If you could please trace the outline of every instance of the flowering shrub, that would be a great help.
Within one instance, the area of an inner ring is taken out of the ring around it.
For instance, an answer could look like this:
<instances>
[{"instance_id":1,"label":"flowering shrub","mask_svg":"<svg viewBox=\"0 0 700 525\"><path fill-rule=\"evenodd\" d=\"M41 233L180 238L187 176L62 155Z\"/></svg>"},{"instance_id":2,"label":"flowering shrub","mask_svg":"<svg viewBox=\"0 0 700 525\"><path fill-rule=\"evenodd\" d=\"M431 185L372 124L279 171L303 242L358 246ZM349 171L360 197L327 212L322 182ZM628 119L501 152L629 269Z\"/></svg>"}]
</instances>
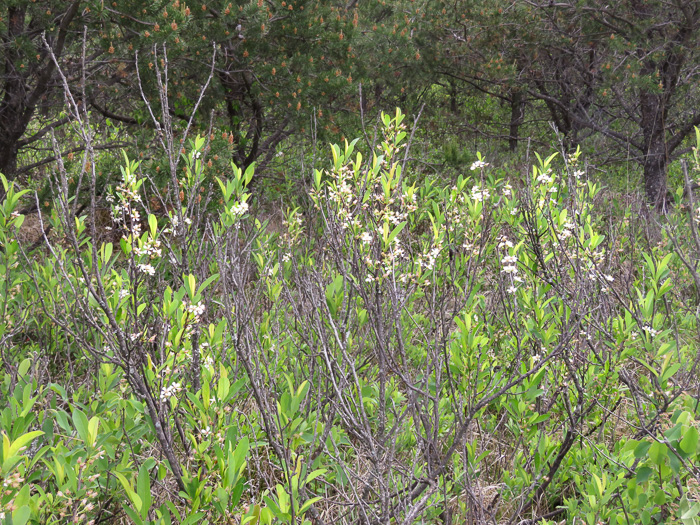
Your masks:
<instances>
[{"instance_id":1,"label":"flowering shrub","mask_svg":"<svg viewBox=\"0 0 700 525\"><path fill-rule=\"evenodd\" d=\"M641 249L629 216L612 225L593 206L602 191L580 167L579 154L541 159L526 177L503 177L481 157L454 182L443 186L410 178L404 114L382 115L382 136L362 154L359 140L331 147L331 163L314 173L309 206L287 208L280 232L263 219L250 188L255 169L232 166L227 179L209 176L204 138L194 138L185 152L168 150L172 180L162 192L166 214L149 209L150 174L137 162L126 160L111 198L120 244L98 243L94 221L76 216L67 191L58 195L45 252L29 252L14 238L23 218L13 212L22 194L3 179L6 195L0 213L2 322L0 344L3 359L0 466L2 517L20 523L131 521L135 523L354 523L358 522L551 523L697 523L700 512L696 334L698 290L683 287L700 282L693 263L700 251L694 240L694 208L664 225L659 245Z\"/></svg>"}]
</instances>

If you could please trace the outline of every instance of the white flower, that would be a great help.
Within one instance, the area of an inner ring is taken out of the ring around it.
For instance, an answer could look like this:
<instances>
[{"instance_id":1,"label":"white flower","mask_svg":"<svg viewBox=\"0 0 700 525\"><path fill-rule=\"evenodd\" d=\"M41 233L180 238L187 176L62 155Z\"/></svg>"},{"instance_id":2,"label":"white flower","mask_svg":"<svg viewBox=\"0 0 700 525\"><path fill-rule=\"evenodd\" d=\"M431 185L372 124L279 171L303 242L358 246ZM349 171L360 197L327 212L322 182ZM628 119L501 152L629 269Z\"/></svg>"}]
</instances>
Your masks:
<instances>
[{"instance_id":1,"label":"white flower","mask_svg":"<svg viewBox=\"0 0 700 525\"><path fill-rule=\"evenodd\" d=\"M500 248L506 247L511 248L514 246L512 242L506 238L502 238L505 239L501 241L498 246Z\"/></svg>"},{"instance_id":2,"label":"white flower","mask_svg":"<svg viewBox=\"0 0 700 525\"><path fill-rule=\"evenodd\" d=\"M547 172L543 173L542 173L538 176L536 180L541 183L549 184L553 183L554 179L554 178L553 174L552 176L548 170Z\"/></svg>"},{"instance_id":3,"label":"white flower","mask_svg":"<svg viewBox=\"0 0 700 525\"><path fill-rule=\"evenodd\" d=\"M489 190L485 188L483 189L478 186L473 186L471 190L471 199L480 202L489 198L490 194Z\"/></svg>"},{"instance_id":4,"label":"white flower","mask_svg":"<svg viewBox=\"0 0 700 525\"><path fill-rule=\"evenodd\" d=\"M359 239L361 239L363 243L367 244L371 242L372 241L372 237L371 233L367 232L363 232Z\"/></svg>"},{"instance_id":5,"label":"white flower","mask_svg":"<svg viewBox=\"0 0 700 525\"><path fill-rule=\"evenodd\" d=\"M239 203L234 205L230 210L231 214L236 216L240 216L244 214L248 211L249 207L248 203L246 201L242 201Z\"/></svg>"},{"instance_id":6,"label":"white flower","mask_svg":"<svg viewBox=\"0 0 700 525\"><path fill-rule=\"evenodd\" d=\"M172 385L165 387L161 390L160 396L160 400L163 402L167 401L171 397L176 394L181 390L181 384L175 381Z\"/></svg>"},{"instance_id":7,"label":"white flower","mask_svg":"<svg viewBox=\"0 0 700 525\"><path fill-rule=\"evenodd\" d=\"M517 290L518 289L514 286L511 286L506 290L508 294L512 294L516 292Z\"/></svg>"},{"instance_id":8,"label":"white flower","mask_svg":"<svg viewBox=\"0 0 700 525\"><path fill-rule=\"evenodd\" d=\"M470 170L474 171L488 166L489 164L481 160L477 161L476 161L471 165Z\"/></svg>"},{"instance_id":9,"label":"white flower","mask_svg":"<svg viewBox=\"0 0 700 525\"><path fill-rule=\"evenodd\" d=\"M155 274L155 269L152 265L148 264L140 264L139 263L138 268L141 272L151 276Z\"/></svg>"},{"instance_id":10,"label":"white flower","mask_svg":"<svg viewBox=\"0 0 700 525\"><path fill-rule=\"evenodd\" d=\"M513 255L507 255L501 260L501 264L504 264L502 272L511 274L516 275L518 271L517 266L517 257Z\"/></svg>"},{"instance_id":11,"label":"white flower","mask_svg":"<svg viewBox=\"0 0 700 525\"><path fill-rule=\"evenodd\" d=\"M650 326L646 325L642 327L643 330L647 332L650 336L654 337L659 334L659 331L656 330Z\"/></svg>"},{"instance_id":12,"label":"white flower","mask_svg":"<svg viewBox=\"0 0 700 525\"><path fill-rule=\"evenodd\" d=\"M196 304L185 304L185 310L190 313L196 318L199 318L203 314L205 310L205 305L200 302Z\"/></svg>"}]
</instances>

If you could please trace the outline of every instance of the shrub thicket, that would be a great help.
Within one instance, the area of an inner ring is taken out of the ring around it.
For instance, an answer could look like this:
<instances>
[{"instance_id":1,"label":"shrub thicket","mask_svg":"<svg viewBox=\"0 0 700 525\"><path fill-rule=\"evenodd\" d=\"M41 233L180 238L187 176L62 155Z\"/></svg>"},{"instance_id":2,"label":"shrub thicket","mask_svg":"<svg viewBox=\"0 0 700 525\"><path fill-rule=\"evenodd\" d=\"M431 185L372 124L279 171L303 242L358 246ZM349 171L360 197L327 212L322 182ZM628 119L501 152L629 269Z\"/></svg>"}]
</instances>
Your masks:
<instances>
[{"instance_id":1,"label":"shrub thicket","mask_svg":"<svg viewBox=\"0 0 700 525\"><path fill-rule=\"evenodd\" d=\"M670 523L697 524L700 511L698 421L698 238L694 203L655 226L654 242L644 244L640 220L629 207L611 220L594 208L602 189L584 173L578 154L542 159L523 177L492 168L481 155L451 186L411 178L404 116L399 111L381 117L382 136L363 151L359 141L332 146L330 161L310 177L307 206L288 208L280 226L265 218L250 188L255 166L217 178L209 172L207 139L196 136L181 153L175 140L162 142L171 180L159 190L151 170L125 156L120 181L107 194L113 220L111 242L96 217L103 200L96 194L95 152L88 145L82 178L89 194L76 195L64 166L59 164L53 213L40 218L45 244L37 250L17 240L23 217L14 211L32 196L3 179L6 195L0 210L0 284L2 379L0 467L2 516L11 523L419 523Z\"/></svg>"}]
</instances>

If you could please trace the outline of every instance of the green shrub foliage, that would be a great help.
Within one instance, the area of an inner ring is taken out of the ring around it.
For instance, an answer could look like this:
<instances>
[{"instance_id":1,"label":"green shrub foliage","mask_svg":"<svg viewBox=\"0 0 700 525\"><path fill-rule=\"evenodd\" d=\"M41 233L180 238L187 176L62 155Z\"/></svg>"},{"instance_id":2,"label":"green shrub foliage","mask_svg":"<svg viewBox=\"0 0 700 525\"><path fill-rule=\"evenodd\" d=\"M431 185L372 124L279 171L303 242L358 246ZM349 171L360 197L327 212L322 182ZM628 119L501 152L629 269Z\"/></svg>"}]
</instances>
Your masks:
<instances>
[{"instance_id":1,"label":"green shrub foliage","mask_svg":"<svg viewBox=\"0 0 700 525\"><path fill-rule=\"evenodd\" d=\"M3 178L5 197L0 208L0 354L3 363L0 402L0 512L7 523L234 523L238 524L405 523L668 523L697 524L700 520L697 289L696 263L700 254L693 206L664 220L651 244L638 240L640 221L628 208L612 219L593 205L604 195L586 173L579 153L541 158L524 176L496 168L480 155L449 185L413 176L404 114L381 115L379 138L331 145L328 161L318 163L298 207L289 207L280 222L264 212L251 188L256 165L214 172L207 163L208 139L199 135L180 146L162 142L168 182L157 187L155 167L124 156L115 183L106 193L113 221L97 221L95 150L88 149L81 209L62 163L52 184L58 189L51 213L38 216L45 242L38 250L17 239L24 217L15 210L32 196Z\"/></svg>"}]
</instances>

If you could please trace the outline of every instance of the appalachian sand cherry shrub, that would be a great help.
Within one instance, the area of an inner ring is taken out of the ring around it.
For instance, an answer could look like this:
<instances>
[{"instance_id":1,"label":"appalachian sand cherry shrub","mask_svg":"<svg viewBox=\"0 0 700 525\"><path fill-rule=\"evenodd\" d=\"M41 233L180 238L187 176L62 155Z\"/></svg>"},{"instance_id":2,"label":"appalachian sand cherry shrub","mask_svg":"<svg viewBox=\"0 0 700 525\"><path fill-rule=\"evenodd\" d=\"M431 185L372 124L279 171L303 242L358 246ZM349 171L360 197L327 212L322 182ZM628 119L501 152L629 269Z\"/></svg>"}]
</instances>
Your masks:
<instances>
[{"instance_id":1,"label":"appalachian sand cherry shrub","mask_svg":"<svg viewBox=\"0 0 700 525\"><path fill-rule=\"evenodd\" d=\"M592 205L604 192L580 167L579 154L543 158L523 176L504 172L481 157L454 181L437 181L412 174L404 114L381 114L382 134L363 152L359 140L331 146L328 167L314 171L310 198L285 207L281 230L269 226L250 187L256 167L237 168L215 179L207 170L205 138L197 137L176 153L184 164L164 192L168 210L157 217L149 207L152 187L147 166L126 158L110 201L120 234L117 247L88 234L86 218L72 216L70 206L57 206L45 252L30 252L18 240L18 202L28 195L3 178L6 195L0 206L0 304L5 320L0 326L0 349L3 362L0 415L0 512L14 523L238 523L242 524L403 523L582 523L698 525L700 466L697 333L698 276L692 262L700 258L692 209L663 225L658 244L640 243L631 209L611 222Z\"/></svg>"}]
</instances>

